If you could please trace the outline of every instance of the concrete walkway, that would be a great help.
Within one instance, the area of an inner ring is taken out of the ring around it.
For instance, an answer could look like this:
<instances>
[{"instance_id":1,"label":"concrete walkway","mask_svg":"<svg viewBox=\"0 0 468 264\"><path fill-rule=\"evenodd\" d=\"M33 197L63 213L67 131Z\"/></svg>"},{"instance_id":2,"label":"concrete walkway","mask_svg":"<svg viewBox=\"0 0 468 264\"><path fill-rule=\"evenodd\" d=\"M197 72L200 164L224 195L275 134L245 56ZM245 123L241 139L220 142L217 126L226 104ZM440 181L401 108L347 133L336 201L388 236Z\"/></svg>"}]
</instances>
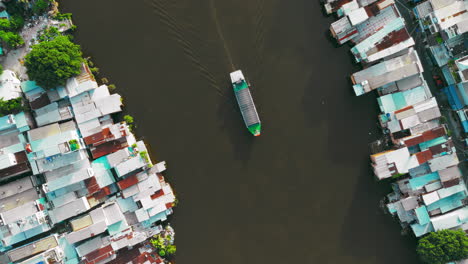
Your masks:
<instances>
[{"instance_id":1,"label":"concrete walkway","mask_svg":"<svg viewBox=\"0 0 468 264\"><path fill-rule=\"evenodd\" d=\"M4 69L8 69L14 71L18 76L21 80L27 80L28 78L26 73L26 69L23 64L23 60L26 55L30 50L31 40L37 36L38 32L45 28L51 21L47 18L41 17L39 20L35 21L32 27L25 26L20 33L24 40L25 45L15 50L11 51L7 53L6 57L3 58L2 64Z\"/></svg>"}]
</instances>

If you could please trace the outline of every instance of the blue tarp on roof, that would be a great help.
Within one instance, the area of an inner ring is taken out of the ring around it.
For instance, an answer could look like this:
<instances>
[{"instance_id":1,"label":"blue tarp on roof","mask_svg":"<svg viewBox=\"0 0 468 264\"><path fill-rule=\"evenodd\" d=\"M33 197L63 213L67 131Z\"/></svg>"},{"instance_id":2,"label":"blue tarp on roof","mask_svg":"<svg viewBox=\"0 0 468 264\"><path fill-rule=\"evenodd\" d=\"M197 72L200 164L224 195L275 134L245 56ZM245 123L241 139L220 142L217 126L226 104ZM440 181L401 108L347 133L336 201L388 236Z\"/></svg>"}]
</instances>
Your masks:
<instances>
[{"instance_id":1,"label":"blue tarp on roof","mask_svg":"<svg viewBox=\"0 0 468 264\"><path fill-rule=\"evenodd\" d=\"M468 133L468 120L466 120L462 122L462 126L464 130L464 132Z\"/></svg>"},{"instance_id":2,"label":"blue tarp on roof","mask_svg":"<svg viewBox=\"0 0 468 264\"><path fill-rule=\"evenodd\" d=\"M441 68L444 78L448 85L454 85L456 82L448 66L446 65L442 67Z\"/></svg>"},{"instance_id":3,"label":"blue tarp on roof","mask_svg":"<svg viewBox=\"0 0 468 264\"><path fill-rule=\"evenodd\" d=\"M468 122L465 112L463 110L459 110L458 112L457 110L457 113L460 119L460 121L462 125L464 132L468 132Z\"/></svg>"},{"instance_id":4,"label":"blue tarp on roof","mask_svg":"<svg viewBox=\"0 0 468 264\"><path fill-rule=\"evenodd\" d=\"M457 110L462 109L464 105L463 104L460 99L456 91L455 85L452 84L447 87L446 86L443 90L445 94L446 94L451 108L455 110Z\"/></svg>"},{"instance_id":5,"label":"blue tarp on roof","mask_svg":"<svg viewBox=\"0 0 468 264\"><path fill-rule=\"evenodd\" d=\"M462 102L464 106L468 105L468 95L466 90L465 89L464 83L458 83L456 86L458 93L460 101Z\"/></svg>"}]
</instances>

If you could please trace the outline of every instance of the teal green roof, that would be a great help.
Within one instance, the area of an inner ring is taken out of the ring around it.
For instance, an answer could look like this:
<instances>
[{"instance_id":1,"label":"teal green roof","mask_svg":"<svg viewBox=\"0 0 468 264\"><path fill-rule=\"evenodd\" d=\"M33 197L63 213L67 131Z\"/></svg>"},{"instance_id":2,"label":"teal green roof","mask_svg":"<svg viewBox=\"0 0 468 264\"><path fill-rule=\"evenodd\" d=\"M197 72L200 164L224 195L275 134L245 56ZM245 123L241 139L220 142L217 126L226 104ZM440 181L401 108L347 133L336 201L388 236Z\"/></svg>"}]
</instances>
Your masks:
<instances>
[{"instance_id":1,"label":"teal green roof","mask_svg":"<svg viewBox=\"0 0 468 264\"><path fill-rule=\"evenodd\" d=\"M118 222L113 224L109 226L108 225L108 229L109 235L113 235L116 234L125 229L129 226L128 225L125 221L120 221Z\"/></svg>"},{"instance_id":2,"label":"teal green roof","mask_svg":"<svg viewBox=\"0 0 468 264\"><path fill-rule=\"evenodd\" d=\"M30 129L30 128L27 122L26 116L24 112L17 113L14 117L16 124L17 128L21 131L19 132L24 132Z\"/></svg>"},{"instance_id":3,"label":"teal green roof","mask_svg":"<svg viewBox=\"0 0 468 264\"><path fill-rule=\"evenodd\" d=\"M437 210L435 209L440 209L442 213L445 213L452 210L462 206L463 205L462 201L465 197L466 199L466 194L463 192L459 192L457 193L439 200L427 206L428 211Z\"/></svg>"},{"instance_id":4,"label":"teal green roof","mask_svg":"<svg viewBox=\"0 0 468 264\"><path fill-rule=\"evenodd\" d=\"M440 180L440 177L438 173L436 172L432 172L434 173L426 174L426 175L410 179L409 181L409 185L413 191L421 188L425 186L425 185L434 181Z\"/></svg>"},{"instance_id":5,"label":"teal green roof","mask_svg":"<svg viewBox=\"0 0 468 264\"><path fill-rule=\"evenodd\" d=\"M419 146L421 150L425 150L433 146L439 145L446 142L447 140L447 139L444 135L443 137L439 137L431 140L420 143Z\"/></svg>"},{"instance_id":6,"label":"teal green roof","mask_svg":"<svg viewBox=\"0 0 468 264\"><path fill-rule=\"evenodd\" d=\"M412 224L411 227L416 237L419 237L430 232L431 232L435 231L433 226L432 223L424 224L426 225L422 225L415 223L417 224Z\"/></svg>"},{"instance_id":7,"label":"teal green roof","mask_svg":"<svg viewBox=\"0 0 468 264\"><path fill-rule=\"evenodd\" d=\"M424 225L429 223L430 221L430 217L427 210L426 206L422 206L415 209L416 216L420 225Z\"/></svg>"},{"instance_id":8,"label":"teal green roof","mask_svg":"<svg viewBox=\"0 0 468 264\"><path fill-rule=\"evenodd\" d=\"M31 91L35 89L40 89L44 90L39 86L37 85L35 81L31 81L27 80L29 81L23 81L21 84L21 88L24 93L30 92Z\"/></svg>"},{"instance_id":9,"label":"teal green roof","mask_svg":"<svg viewBox=\"0 0 468 264\"><path fill-rule=\"evenodd\" d=\"M422 86L420 86L415 88L401 92L394 93L385 95L377 98L380 108L383 113L391 113L407 106L416 104L425 100L428 99L425 88Z\"/></svg>"}]
</instances>

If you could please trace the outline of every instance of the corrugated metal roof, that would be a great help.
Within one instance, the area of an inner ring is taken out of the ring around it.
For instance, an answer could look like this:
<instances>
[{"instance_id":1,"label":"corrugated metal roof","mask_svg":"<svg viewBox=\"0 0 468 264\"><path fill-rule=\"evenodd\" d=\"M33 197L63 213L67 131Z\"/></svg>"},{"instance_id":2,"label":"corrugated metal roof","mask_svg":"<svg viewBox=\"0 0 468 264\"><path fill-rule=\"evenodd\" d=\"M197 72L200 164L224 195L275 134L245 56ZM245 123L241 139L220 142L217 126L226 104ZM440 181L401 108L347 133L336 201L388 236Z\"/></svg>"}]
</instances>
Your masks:
<instances>
[{"instance_id":1,"label":"corrugated metal roof","mask_svg":"<svg viewBox=\"0 0 468 264\"><path fill-rule=\"evenodd\" d=\"M2 200L6 198L17 194L28 190L33 188L33 185L30 177L26 177L24 178L7 184L1 185L0 186L0 199Z\"/></svg>"},{"instance_id":2,"label":"corrugated metal roof","mask_svg":"<svg viewBox=\"0 0 468 264\"><path fill-rule=\"evenodd\" d=\"M90 215L85 215L85 216L75 219L71 221L70 222L73 231L77 231L84 228L89 226L93 224L93 221Z\"/></svg>"},{"instance_id":3,"label":"corrugated metal roof","mask_svg":"<svg viewBox=\"0 0 468 264\"><path fill-rule=\"evenodd\" d=\"M34 255L55 247L58 246L58 242L55 236L50 236L39 240L25 246L11 250L6 253L9 257L12 262L16 262L20 260Z\"/></svg>"},{"instance_id":4,"label":"corrugated metal roof","mask_svg":"<svg viewBox=\"0 0 468 264\"><path fill-rule=\"evenodd\" d=\"M459 163L458 157L457 157L456 153L451 153L453 154L450 154L434 158L428 162L430 167L432 171L437 171L456 165Z\"/></svg>"},{"instance_id":5,"label":"corrugated metal roof","mask_svg":"<svg viewBox=\"0 0 468 264\"><path fill-rule=\"evenodd\" d=\"M100 234L106 231L107 227L106 223L104 222L97 222L99 223L95 223L77 231L67 234L66 237L67 241L71 244L77 243L78 242Z\"/></svg>"},{"instance_id":6,"label":"corrugated metal roof","mask_svg":"<svg viewBox=\"0 0 468 264\"><path fill-rule=\"evenodd\" d=\"M423 206L416 208L415 212L418 220L418 223L422 225L428 224L430 221L430 219L426 206Z\"/></svg>"},{"instance_id":7,"label":"corrugated metal roof","mask_svg":"<svg viewBox=\"0 0 468 264\"><path fill-rule=\"evenodd\" d=\"M417 159L420 164L424 163L431 159L432 157L433 156L431 151L430 150L427 150L417 153L416 154Z\"/></svg>"},{"instance_id":8,"label":"corrugated metal roof","mask_svg":"<svg viewBox=\"0 0 468 264\"><path fill-rule=\"evenodd\" d=\"M454 166L441 170L438 172L440 176L441 181L444 182L449 181L454 179L459 178L462 176L461 172L458 166Z\"/></svg>"},{"instance_id":9,"label":"corrugated metal roof","mask_svg":"<svg viewBox=\"0 0 468 264\"><path fill-rule=\"evenodd\" d=\"M454 228L468 221L468 207L464 207L449 213L442 215L434 217L431 220L436 231L447 229Z\"/></svg>"},{"instance_id":10,"label":"corrugated metal roof","mask_svg":"<svg viewBox=\"0 0 468 264\"><path fill-rule=\"evenodd\" d=\"M118 182L117 183L117 184L121 190L123 190L129 187L138 183L139 181L136 175L131 175L133 176L130 176L125 179Z\"/></svg>"},{"instance_id":11,"label":"corrugated metal roof","mask_svg":"<svg viewBox=\"0 0 468 264\"><path fill-rule=\"evenodd\" d=\"M50 215L53 223L58 223L64 220L72 217L76 215L84 212L90 209L89 203L88 202L85 197L82 197L70 203L66 204L51 211L50 210Z\"/></svg>"}]
</instances>

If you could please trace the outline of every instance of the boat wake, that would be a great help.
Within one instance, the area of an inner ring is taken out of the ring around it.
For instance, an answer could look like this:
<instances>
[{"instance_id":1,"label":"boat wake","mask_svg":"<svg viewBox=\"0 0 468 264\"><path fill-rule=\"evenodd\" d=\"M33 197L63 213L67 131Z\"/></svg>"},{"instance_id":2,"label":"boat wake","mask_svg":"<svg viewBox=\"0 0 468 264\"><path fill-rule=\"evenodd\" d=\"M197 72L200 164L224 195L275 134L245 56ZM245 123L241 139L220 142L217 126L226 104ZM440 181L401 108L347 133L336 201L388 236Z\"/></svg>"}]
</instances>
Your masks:
<instances>
[{"instance_id":1,"label":"boat wake","mask_svg":"<svg viewBox=\"0 0 468 264\"><path fill-rule=\"evenodd\" d=\"M187 29L173 17L167 10L166 4L167 4L165 0L149 0L154 13L156 14L167 30L169 34L177 43L181 48L184 54L193 65L199 70L201 74L210 84L210 86L214 88L220 96L225 96L222 91L219 87L219 84L215 77L210 72L207 67L203 65L198 54L194 51L193 46L190 40L184 36L183 32Z\"/></svg>"},{"instance_id":2,"label":"boat wake","mask_svg":"<svg viewBox=\"0 0 468 264\"><path fill-rule=\"evenodd\" d=\"M224 37L222 29L218 18L217 11L216 7L214 3L214 0L210 0L213 17L213 19L215 23L218 34L223 44L224 49L232 70L233 72L235 69L235 68L230 51L226 41Z\"/></svg>"}]
</instances>

